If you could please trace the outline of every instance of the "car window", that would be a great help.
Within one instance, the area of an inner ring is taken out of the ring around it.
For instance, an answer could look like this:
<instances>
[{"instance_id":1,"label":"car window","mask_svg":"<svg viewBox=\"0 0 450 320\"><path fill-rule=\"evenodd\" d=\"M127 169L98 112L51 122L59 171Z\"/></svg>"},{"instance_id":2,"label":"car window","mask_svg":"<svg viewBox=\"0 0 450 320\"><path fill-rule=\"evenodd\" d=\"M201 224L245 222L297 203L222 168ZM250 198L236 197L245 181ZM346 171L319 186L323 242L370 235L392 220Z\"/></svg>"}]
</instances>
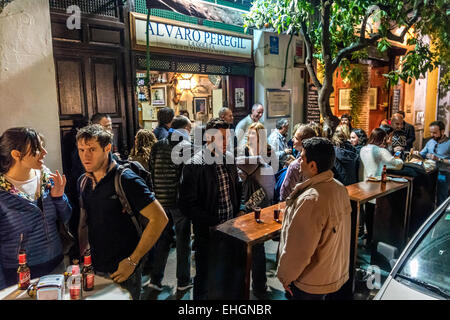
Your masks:
<instances>
[{"instance_id":1,"label":"car window","mask_svg":"<svg viewBox=\"0 0 450 320\"><path fill-rule=\"evenodd\" d=\"M445 296L450 295L450 206L448 206L441 216L427 232L423 235L422 239L417 246L411 253L399 271L398 276L413 280L415 284L420 284L427 289L432 288L436 288L435 292L440 292L441 296Z\"/></svg>"}]
</instances>

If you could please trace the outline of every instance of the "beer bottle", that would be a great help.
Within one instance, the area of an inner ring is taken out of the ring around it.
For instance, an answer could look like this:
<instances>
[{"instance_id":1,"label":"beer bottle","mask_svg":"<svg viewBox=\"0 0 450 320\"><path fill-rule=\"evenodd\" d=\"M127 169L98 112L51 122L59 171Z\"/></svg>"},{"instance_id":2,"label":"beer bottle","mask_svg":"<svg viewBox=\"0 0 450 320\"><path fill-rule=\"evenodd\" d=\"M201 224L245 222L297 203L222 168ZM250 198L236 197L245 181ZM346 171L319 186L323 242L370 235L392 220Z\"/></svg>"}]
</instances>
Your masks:
<instances>
[{"instance_id":1,"label":"beer bottle","mask_svg":"<svg viewBox=\"0 0 450 320\"><path fill-rule=\"evenodd\" d=\"M387 178L386 165L385 166L384 164L382 173L381 177L381 181L384 183L387 182Z\"/></svg>"},{"instance_id":2,"label":"beer bottle","mask_svg":"<svg viewBox=\"0 0 450 320\"><path fill-rule=\"evenodd\" d=\"M22 249L19 253L18 259L19 261L19 266L17 271L18 277L18 289L21 290L27 290L30 285L30 270L27 264L26 259L26 253L24 249Z\"/></svg>"},{"instance_id":3,"label":"beer bottle","mask_svg":"<svg viewBox=\"0 0 450 320\"><path fill-rule=\"evenodd\" d=\"M95 276L92 264L90 251L89 250L85 252L84 259L84 264L82 272L83 282L83 290L86 291L90 291L94 289L94 278Z\"/></svg>"}]
</instances>

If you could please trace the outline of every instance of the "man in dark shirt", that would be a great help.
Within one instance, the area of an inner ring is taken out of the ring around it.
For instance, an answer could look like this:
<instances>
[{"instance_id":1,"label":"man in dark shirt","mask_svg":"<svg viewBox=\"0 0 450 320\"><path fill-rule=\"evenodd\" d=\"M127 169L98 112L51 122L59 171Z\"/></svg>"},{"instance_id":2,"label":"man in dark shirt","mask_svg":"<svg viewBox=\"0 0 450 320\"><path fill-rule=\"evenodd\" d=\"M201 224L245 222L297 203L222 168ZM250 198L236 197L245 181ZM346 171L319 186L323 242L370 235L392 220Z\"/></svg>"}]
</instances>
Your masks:
<instances>
[{"instance_id":1,"label":"man in dark shirt","mask_svg":"<svg viewBox=\"0 0 450 320\"><path fill-rule=\"evenodd\" d=\"M397 113L393 115L391 120L391 124L395 131L400 129L404 131L405 133L406 138L406 142L405 151L408 152L413 148L413 144L416 138L415 135L415 130L414 126L404 121L405 115L404 111L398 111Z\"/></svg>"},{"instance_id":2,"label":"man in dark shirt","mask_svg":"<svg viewBox=\"0 0 450 320\"><path fill-rule=\"evenodd\" d=\"M77 143L80 159L86 171L86 179L81 178L80 182L86 181L80 189L86 215L81 214L79 232L80 252L83 253L87 248L91 249L93 266L97 273L107 275L116 282L129 291L133 299L139 299L141 291L142 260L146 254L156 242L168 221L165 212L143 179L130 170L125 170L121 177L122 186L127 199L135 213L139 213L148 219L148 223L140 237L129 215L124 212L115 190L114 179L117 172L117 164L110 155L112 139L112 134L98 125L90 125L80 130L77 135Z\"/></svg>"},{"instance_id":3,"label":"man in dark shirt","mask_svg":"<svg viewBox=\"0 0 450 320\"><path fill-rule=\"evenodd\" d=\"M207 122L206 129L207 144L202 150L195 154L190 163L184 166L180 188L180 207L183 213L192 219L194 233L196 274L194 281L194 300L208 299L208 284L220 282L217 278L213 279L208 277L210 265L218 261L213 257L212 234L210 234L210 228L237 216L240 209L241 188L237 172L237 168L234 163L232 154L226 152L229 136L229 126L225 121L215 118ZM226 248L220 253L225 255ZM226 259L231 259L230 255Z\"/></svg>"},{"instance_id":4,"label":"man in dark shirt","mask_svg":"<svg viewBox=\"0 0 450 320\"><path fill-rule=\"evenodd\" d=\"M159 141L168 137L170 127L174 117L174 113L173 109L166 107L164 107L159 110L157 114L158 125L153 131L153 132L158 140Z\"/></svg>"}]
</instances>

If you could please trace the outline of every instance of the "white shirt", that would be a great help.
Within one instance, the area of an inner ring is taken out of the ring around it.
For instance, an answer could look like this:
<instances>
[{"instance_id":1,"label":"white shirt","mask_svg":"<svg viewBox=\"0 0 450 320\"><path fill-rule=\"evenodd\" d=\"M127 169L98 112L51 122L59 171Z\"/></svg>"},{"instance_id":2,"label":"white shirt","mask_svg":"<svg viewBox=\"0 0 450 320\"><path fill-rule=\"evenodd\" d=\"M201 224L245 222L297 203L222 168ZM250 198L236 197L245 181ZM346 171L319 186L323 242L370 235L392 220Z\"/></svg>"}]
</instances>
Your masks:
<instances>
[{"instance_id":1,"label":"white shirt","mask_svg":"<svg viewBox=\"0 0 450 320\"><path fill-rule=\"evenodd\" d=\"M33 201L36 200L36 194L39 186L41 175L41 171L39 170L35 170L33 169L35 173L35 176L29 180L23 181L14 180L8 176L6 176L7 180L15 186L19 191L24 193L30 196Z\"/></svg>"},{"instance_id":2,"label":"white shirt","mask_svg":"<svg viewBox=\"0 0 450 320\"><path fill-rule=\"evenodd\" d=\"M360 156L361 162L359 176L360 181L366 181L369 176L377 177L381 176L384 164L388 169L394 169L398 170L402 168L403 164L403 161L394 157L387 149L379 147L375 145L370 144L361 148Z\"/></svg>"}]
</instances>

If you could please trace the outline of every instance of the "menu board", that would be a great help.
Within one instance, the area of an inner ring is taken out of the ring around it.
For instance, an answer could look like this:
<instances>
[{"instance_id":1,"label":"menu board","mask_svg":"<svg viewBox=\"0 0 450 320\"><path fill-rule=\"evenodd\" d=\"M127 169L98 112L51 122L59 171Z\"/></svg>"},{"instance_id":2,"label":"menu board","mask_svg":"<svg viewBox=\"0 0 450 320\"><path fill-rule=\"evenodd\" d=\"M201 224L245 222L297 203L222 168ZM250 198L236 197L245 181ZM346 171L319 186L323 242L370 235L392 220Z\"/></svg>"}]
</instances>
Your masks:
<instances>
[{"instance_id":1,"label":"menu board","mask_svg":"<svg viewBox=\"0 0 450 320\"><path fill-rule=\"evenodd\" d=\"M395 89L394 91L393 89L392 107L392 114L394 114L398 112L399 110L400 102L400 98L401 90L399 89Z\"/></svg>"},{"instance_id":2,"label":"menu board","mask_svg":"<svg viewBox=\"0 0 450 320\"><path fill-rule=\"evenodd\" d=\"M316 87L312 84L311 83L308 87L307 105L306 110L306 122L308 123L312 121L319 123L320 121L320 111L318 101L318 92Z\"/></svg>"}]
</instances>

